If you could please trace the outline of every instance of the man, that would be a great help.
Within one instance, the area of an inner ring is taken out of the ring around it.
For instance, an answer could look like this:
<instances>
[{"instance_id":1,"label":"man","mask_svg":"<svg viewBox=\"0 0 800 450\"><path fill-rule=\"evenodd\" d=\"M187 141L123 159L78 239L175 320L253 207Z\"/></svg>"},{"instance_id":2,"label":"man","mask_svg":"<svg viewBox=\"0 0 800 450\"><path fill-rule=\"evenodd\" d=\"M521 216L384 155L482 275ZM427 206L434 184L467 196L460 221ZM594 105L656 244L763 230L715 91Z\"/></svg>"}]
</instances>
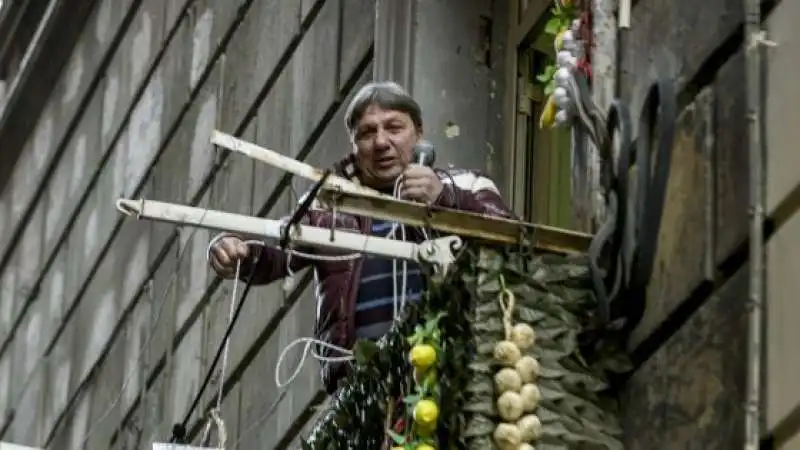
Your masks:
<instances>
[{"instance_id":1,"label":"man","mask_svg":"<svg viewBox=\"0 0 800 450\"><path fill-rule=\"evenodd\" d=\"M509 209L499 195L493 181L469 172L455 176L412 163L414 147L423 134L420 106L398 84L385 82L368 84L357 93L346 111L345 124L353 145L353 153L349 159L354 165L354 176L361 184L401 198L433 205L511 218ZM405 294L406 301L417 300L425 286L417 266L409 263L405 271L395 270L399 265L388 259L368 256L352 260L316 259L289 256L277 249L265 246L259 255L238 236L224 236L217 239L210 252L210 263L217 273L224 278L234 278L237 260L242 262L240 276L256 284L270 283L312 264L316 272L318 312L316 334L318 339L349 350L357 338L379 339L388 329L394 316L396 296ZM335 228L385 236L393 231L393 224L339 213L335 216L327 211L312 209L303 217L303 223L315 226L330 227L333 220ZM347 365L323 362L323 381L329 393L334 393ZM406 239L418 242L423 239L420 230L408 229ZM405 285L405 292L397 292L396 287ZM403 238L395 229L394 237Z\"/></svg>"}]
</instances>

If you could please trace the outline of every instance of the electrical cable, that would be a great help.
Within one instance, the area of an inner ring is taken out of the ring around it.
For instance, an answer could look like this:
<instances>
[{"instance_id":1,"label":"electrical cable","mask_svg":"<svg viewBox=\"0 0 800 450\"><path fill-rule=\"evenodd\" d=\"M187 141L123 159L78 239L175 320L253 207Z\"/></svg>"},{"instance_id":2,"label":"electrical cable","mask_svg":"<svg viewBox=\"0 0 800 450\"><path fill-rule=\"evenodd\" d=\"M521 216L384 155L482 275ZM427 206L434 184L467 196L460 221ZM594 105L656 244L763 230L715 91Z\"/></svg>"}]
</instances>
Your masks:
<instances>
[{"instance_id":1,"label":"electrical cable","mask_svg":"<svg viewBox=\"0 0 800 450\"><path fill-rule=\"evenodd\" d=\"M146 341L140 349L135 362L124 379L123 384L114 400L109 405L106 410L89 428L81 444L81 448L84 447L96 431L101 423L107 418L122 399L129 385L137 371L140 362L144 354L144 350L148 349L152 343L166 304L166 298L172 285L177 279L178 271L190 245L188 244L194 239L199 228L195 228L191 232L184 245L178 255L176 268L170 276L164 289L160 295L160 303L153 322L148 330L148 336ZM200 219L201 224L208 210L206 209ZM147 281L152 282L152 277ZM176 227L179 233L181 229Z\"/></svg>"}]
</instances>

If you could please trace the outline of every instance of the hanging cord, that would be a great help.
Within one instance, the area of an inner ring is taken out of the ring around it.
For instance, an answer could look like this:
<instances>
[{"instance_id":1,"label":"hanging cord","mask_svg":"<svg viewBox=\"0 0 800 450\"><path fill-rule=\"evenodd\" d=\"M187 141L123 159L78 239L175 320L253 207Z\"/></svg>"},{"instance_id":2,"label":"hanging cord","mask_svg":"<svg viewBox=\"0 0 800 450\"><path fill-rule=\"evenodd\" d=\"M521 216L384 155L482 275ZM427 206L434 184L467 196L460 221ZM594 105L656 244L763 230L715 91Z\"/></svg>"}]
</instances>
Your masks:
<instances>
[{"instance_id":1,"label":"hanging cord","mask_svg":"<svg viewBox=\"0 0 800 450\"><path fill-rule=\"evenodd\" d=\"M213 360L204 378L202 383L181 423L174 425L170 443L183 443L188 423L198 406L203 395L209 384L213 374L225 351L226 344L240 315L249 293L252 286L252 280L261 255L258 255L254 260L246 281L244 290L232 316L229 321L221 342L218 346ZM207 257L209 257L212 246L219 240L218 237L212 240L208 248ZM220 380L220 386L224 385L224 380Z\"/></svg>"},{"instance_id":2,"label":"hanging cord","mask_svg":"<svg viewBox=\"0 0 800 450\"><path fill-rule=\"evenodd\" d=\"M280 354L275 369L275 380L277 388L284 389L290 385L300 374L309 354L315 359L322 362L348 362L354 359L351 351L314 338L302 337L289 343ZM404 260L400 262L402 278L400 287L398 290L398 261L393 258L392 265L393 293L393 319L397 319L404 308L407 300L408 261ZM281 368L289 350L301 344L305 344L302 351L302 356L295 369L285 382L280 379ZM390 230L384 237L394 239L399 228L400 234L399 239L406 241L406 225L394 221ZM363 256L364 251L355 254L336 256L329 256L304 254L303 256L309 259L333 258L346 259L355 259ZM339 353L343 356L325 356L318 353L316 349L311 347L316 345ZM394 182L393 196L399 199L401 177ZM428 232L423 228L419 228L424 240L428 240ZM317 303L317 316L320 315L321 302ZM289 280L293 275L289 270ZM297 251L292 252L297 255Z\"/></svg>"},{"instance_id":3,"label":"hanging cord","mask_svg":"<svg viewBox=\"0 0 800 450\"><path fill-rule=\"evenodd\" d=\"M123 381L123 384L117 395L104 412L89 428L82 442L80 448L84 448L90 439L99 427L117 406L122 399L130 383L134 378L139 368L139 363L145 354L145 350L149 348L153 340L165 307L167 303L166 298L173 284L177 279L178 275L178 271L177 267L180 267L190 245L200 228L194 228L189 235L183 247L178 254L176 268L170 276L164 289L159 296L159 305L153 322L148 329L148 335L146 341L142 346L133 365ZM207 207L200 218L199 223L202 224L208 211ZM152 295L152 285L148 286L150 295ZM175 229L180 233L180 228ZM152 279L148 281L152 283Z\"/></svg>"},{"instance_id":4,"label":"hanging cord","mask_svg":"<svg viewBox=\"0 0 800 450\"><path fill-rule=\"evenodd\" d=\"M209 413L209 418L203 433L202 442L204 446L209 446L208 442L212 425L216 425L218 438L217 448L224 450L226 446L227 438L227 433L224 422L220 415L220 411L219 406L212 409Z\"/></svg>"},{"instance_id":5,"label":"hanging cord","mask_svg":"<svg viewBox=\"0 0 800 450\"><path fill-rule=\"evenodd\" d=\"M223 340L222 362L217 383L218 387L216 405L209 413L209 417L201 441L206 446L208 441L212 424L216 424L218 432L218 436L219 448L225 449L226 435L224 422L220 416L221 412L223 396L223 390L228 362L230 343L230 335L227 335ZM228 318L228 326L230 327L236 311L236 299L239 286L241 271L241 260L237 260Z\"/></svg>"},{"instance_id":6,"label":"hanging cord","mask_svg":"<svg viewBox=\"0 0 800 450\"><path fill-rule=\"evenodd\" d=\"M507 288L504 277L501 275L499 280L501 288L498 298L499 304L503 313L503 322L506 340L511 340L513 328L513 314L515 306L515 297L512 291Z\"/></svg>"}]
</instances>

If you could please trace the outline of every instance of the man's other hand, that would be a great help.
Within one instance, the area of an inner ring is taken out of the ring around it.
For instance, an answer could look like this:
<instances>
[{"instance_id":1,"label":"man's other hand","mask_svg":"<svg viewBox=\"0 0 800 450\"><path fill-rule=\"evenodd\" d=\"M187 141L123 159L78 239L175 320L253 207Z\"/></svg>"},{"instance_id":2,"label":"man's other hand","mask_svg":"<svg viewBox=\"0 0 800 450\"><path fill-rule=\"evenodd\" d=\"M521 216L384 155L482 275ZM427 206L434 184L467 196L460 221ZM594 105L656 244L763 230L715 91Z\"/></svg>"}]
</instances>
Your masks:
<instances>
[{"instance_id":1,"label":"man's other hand","mask_svg":"<svg viewBox=\"0 0 800 450\"><path fill-rule=\"evenodd\" d=\"M442 182L432 168L415 164L411 164L406 169L401 176L400 193L401 198L420 202L428 204L433 204L439 197L444 187Z\"/></svg>"},{"instance_id":2,"label":"man's other hand","mask_svg":"<svg viewBox=\"0 0 800 450\"><path fill-rule=\"evenodd\" d=\"M237 262L247 260L250 256L250 248L244 241L237 237L231 236L227 236L218 240L212 247L210 253L210 263L212 267L219 276L229 280L235 276Z\"/></svg>"}]
</instances>

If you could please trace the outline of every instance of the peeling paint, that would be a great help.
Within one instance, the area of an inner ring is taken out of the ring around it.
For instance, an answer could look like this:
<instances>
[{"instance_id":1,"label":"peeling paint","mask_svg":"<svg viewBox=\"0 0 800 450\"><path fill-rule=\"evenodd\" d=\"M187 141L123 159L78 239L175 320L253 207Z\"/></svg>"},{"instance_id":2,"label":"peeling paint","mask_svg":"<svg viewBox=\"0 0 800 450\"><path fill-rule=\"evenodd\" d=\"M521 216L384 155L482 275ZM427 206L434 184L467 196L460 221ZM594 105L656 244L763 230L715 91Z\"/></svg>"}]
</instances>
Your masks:
<instances>
[{"instance_id":1,"label":"peeling paint","mask_svg":"<svg viewBox=\"0 0 800 450\"><path fill-rule=\"evenodd\" d=\"M446 139L454 139L454 138L459 136L460 134L460 127L456 124L452 122L448 122L444 131Z\"/></svg>"},{"instance_id":2,"label":"peeling paint","mask_svg":"<svg viewBox=\"0 0 800 450\"><path fill-rule=\"evenodd\" d=\"M50 287L49 322L55 326L61 318L63 304L65 300L65 273L60 270L54 270L51 276Z\"/></svg>"},{"instance_id":3,"label":"peeling paint","mask_svg":"<svg viewBox=\"0 0 800 450\"><path fill-rule=\"evenodd\" d=\"M109 39L109 31L111 19L111 7L117 7L117 3L113 2L101 2L99 7L97 19L96 18L95 37L99 43L106 43Z\"/></svg>"},{"instance_id":4,"label":"peeling paint","mask_svg":"<svg viewBox=\"0 0 800 450\"><path fill-rule=\"evenodd\" d=\"M190 88L194 88L208 61L211 45L211 39L213 28L213 21L214 17L212 8L207 8L195 25L193 36L192 59L190 74Z\"/></svg>"},{"instance_id":5,"label":"peeling paint","mask_svg":"<svg viewBox=\"0 0 800 450\"><path fill-rule=\"evenodd\" d=\"M50 243L56 232L61 221L63 211L65 202L65 194L69 181L67 172L63 166L56 167L48 191L48 201L45 216L45 242Z\"/></svg>"},{"instance_id":6,"label":"peeling paint","mask_svg":"<svg viewBox=\"0 0 800 450\"><path fill-rule=\"evenodd\" d=\"M83 394L81 399L79 400L79 404L71 416L71 423L70 450L81 450L83 447L83 440L88 430L87 431L89 417L90 397L90 393L87 392Z\"/></svg>"},{"instance_id":7,"label":"peeling paint","mask_svg":"<svg viewBox=\"0 0 800 450\"><path fill-rule=\"evenodd\" d=\"M71 366L70 360L68 356L64 355L63 350L56 360L52 355L51 360L55 360L54 368L49 381L50 386L49 393L49 400L50 406L46 412L47 416L43 424L45 428L49 428L57 416L67 404L70 384Z\"/></svg>"},{"instance_id":8,"label":"peeling paint","mask_svg":"<svg viewBox=\"0 0 800 450\"><path fill-rule=\"evenodd\" d=\"M126 196L132 194L132 190L136 188L148 168L160 145L161 131L161 122L164 103L162 78L157 75L152 80L140 101L137 105L132 115L128 130L128 141L125 182L125 188Z\"/></svg>"},{"instance_id":9,"label":"peeling paint","mask_svg":"<svg viewBox=\"0 0 800 450\"><path fill-rule=\"evenodd\" d=\"M20 219L26 207L30 194L28 187L37 181L33 165L33 153L28 146L22 152L17 163L14 168L14 172L11 179L12 183L10 187L9 197L11 201L11 218L10 223L15 223Z\"/></svg>"},{"instance_id":10,"label":"peeling paint","mask_svg":"<svg viewBox=\"0 0 800 450\"><path fill-rule=\"evenodd\" d=\"M106 78L106 83L103 101L102 128L102 133L104 137L108 137L115 120L115 113L116 105L119 99L119 80L117 76L112 75Z\"/></svg>"},{"instance_id":11,"label":"peeling paint","mask_svg":"<svg viewBox=\"0 0 800 450\"><path fill-rule=\"evenodd\" d=\"M486 151L485 163L486 171L488 176L492 177L496 175L494 172L495 168L495 158L496 154L495 150L493 146L490 142L486 142L487 152Z\"/></svg>"},{"instance_id":12,"label":"peeling paint","mask_svg":"<svg viewBox=\"0 0 800 450\"><path fill-rule=\"evenodd\" d=\"M87 162L87 139L86 134L82 133L76 139L73 156L72 176L70 181L70 185L69 189L70 195L75 195L80 187L84 184L84 179Z\"/></svg>"},{"instance_id":13,"label":"peeling paint","mask_svg":"<svg viewBox=\"0 0 800 450\"><path fill-rule=\"evenodd\" d=\"M11 265L2 275L2 279L0 279L0 323L3 331L7 330L11 323L14 308L16 285L16 269Z\"/></svg>"},{"instance_id":14,"label":"peeling paint","mask_svg":"<svg viewBox=\"0 0 800 450\"><path fill-rule=\"evenodd\" d=\"M210 146L210 138L216 122L217 102L217 96L211 93L202 105L195 125L192 143L190 149L190 164L188 193L190 199L199 188L205 176L209 171L214 160L215 153L211 144Z\"/></svg>"},{"instance_id":15,"label":"peeling paint","mask_svg":"<svg viewBox=\"0 0 800 450\"><path fill-rule=\"evenodd\" d=\"M10 220L9 209L10 202L8 197L4 197L0 196L0 236L5 236L6 228L9 224ZM0 238L0 242L3 242L2 238Z\"/></svg>"},{"instance_id":16,"label":"peeling paint","mask_svg":"<svg viewBox=\"0 0 800 450\"><path fill-rule=\"evenodd\" d=\"M189 285L188 292L183 293L178 306L176 316L176 329L180 328L188 318L190 314L202 297L207 287L209 280L209 268L206 259L207 246L210 239L210 232L198 229L189 243L183 245L191 245L189 276Z\"/></svg>"},{"instance_id":17,"label":"peeling paint","mask_svg":"<svg viewBox=\"0 0 800 450\"><path fill-rule=\"evenodd\" d=\"M102 297L95 307L94 312L94 317L91 322L91 329L89 333L89 340L87 343L80 378L84 378L96 361L111 335L116 324L117 317L116 293L112 287Z\"/></svg>"},{"instance_id":18,"label":"peeling paint","mask_svg":"<svg viewBox=\"0 0 800 450\"><path fill-rule=\"evenodd\" d=\"M21 257L18 263L21 274L24 274L25 279L30 281L37 276L42 257L42 243L41 226L44 219L42 209L39 209L29 223L24 232L21 243Z\"/></svg>"},{"instance_id":19,"label":"peeling paint","mask_svg":"<svg viewBox=\"0 0 800 450\"><path fill-rule=\"evenodd\" d=\"M143 233L139 237L136 241L126 269L122 292L123 300L126 304L131 300L139 288L146 274L149 252L149 242L148 235Z\"/></svg>"},{"instance_id":20,"label":"peeling paint","mask_svg":"<svg viewBox=\"0 0 800 450\"><path fill-rule=\"evenodd\" d=\"M150 302L140 302L133 317L128 325L127 331L125 363L124 372L128 374L136 370L141 371L141 364L142 344L148 338L147 333L148 324L150 317ZM132 405L139 391L139 376L131 376L124 392L123 403L124 407L126 408Z\"/></svg>"},{"instance_id":21,"label":"peeling paint","mask_svg":"<svg viewBox=\"0 0 800 450\"><path fill-rule=\"evenodd\" d=\"M42 322L41 314L39 311L35 311L30 314L30 317L26 332L25 340L27 356L24 361L24 378L30 377L40 357L40 350Z\"/></svg>"},{"instance_id":22,"label":"peeling paint","mask_svg":"<svg viewBox=\"0 0 800 450\"><path fill-rule=\"evenodd\" d=\"M90 261L97 244L99 223L98 222L98 218L99 212L96 206L91 212L87 221L84 237L85 237L84 243L83 256L85 261Z\"/></svg>"},{"instance_id":23,"label":"peeling paint","mask_svg":"<svg viewBox=\"0 0 800 450\"><path fill-rule=\"evenodd\" d=\"M36 131L33 148L35 178L41 176L41 172L48 158L52 146L53 122L51 110L47 107L41 118Z\"/></svg>"},{"instance_id":24,"label":"peeling paint","mask_svg":"<svg viewBox=\"0 0 800 450\"><path fill-rule=\"evenodd\" d=\"M149 65L152 42L152 18L148 12L142 10L142 22L141 27L134 37L132 43L130 54L131 74L130 78L131 88L133 91L140 83L146 67Z\"/></svg>"},{"instance_id":25,"label":"peeling paint","mask_svg":"<svg viewBox=\"0 0 800 450\"><path fill-rule=\"evenodd\" d=\"M11 374L11 362L10 351L0 360L0 405L9 405L9 398Z\"/></svg>"},{"instance_id":26,"label":"peeling paint","mask_svg":"<svg viewBox=\"0 0 800 450\"><path fill-rule=\"evenodd\" d=\"M121 137L112 151L113 167L113 197L124 197L125 185L125 167L127 159L127 129Z\"/></svg>"},{"instance_id":27,"label":"peeling paint","mask_svg":"<svg viewBox=\"0 0 800 450\"><path fill-rule=\"evenodd\" d=\"M61 100L62 105L73 101L77 95L82 81L84 70L84 61L81 43L79 43L73 52L73 57L67 69L65 87L63 96Z\"/></svg>"},{"instance_id":28,"label":"peeling paint","mask_svg":"<svg viewBox=\"0 0 800 450\"><path fill-rule=\"evenodd\" d=\"M199 383L199 376L201 369L201 355L202 327L199 322L189 330L175 353L174 366L172 373L172 403L170 423L183 420L182 413L188 409L195 391Z\"/></svg>"}]
</instances>

